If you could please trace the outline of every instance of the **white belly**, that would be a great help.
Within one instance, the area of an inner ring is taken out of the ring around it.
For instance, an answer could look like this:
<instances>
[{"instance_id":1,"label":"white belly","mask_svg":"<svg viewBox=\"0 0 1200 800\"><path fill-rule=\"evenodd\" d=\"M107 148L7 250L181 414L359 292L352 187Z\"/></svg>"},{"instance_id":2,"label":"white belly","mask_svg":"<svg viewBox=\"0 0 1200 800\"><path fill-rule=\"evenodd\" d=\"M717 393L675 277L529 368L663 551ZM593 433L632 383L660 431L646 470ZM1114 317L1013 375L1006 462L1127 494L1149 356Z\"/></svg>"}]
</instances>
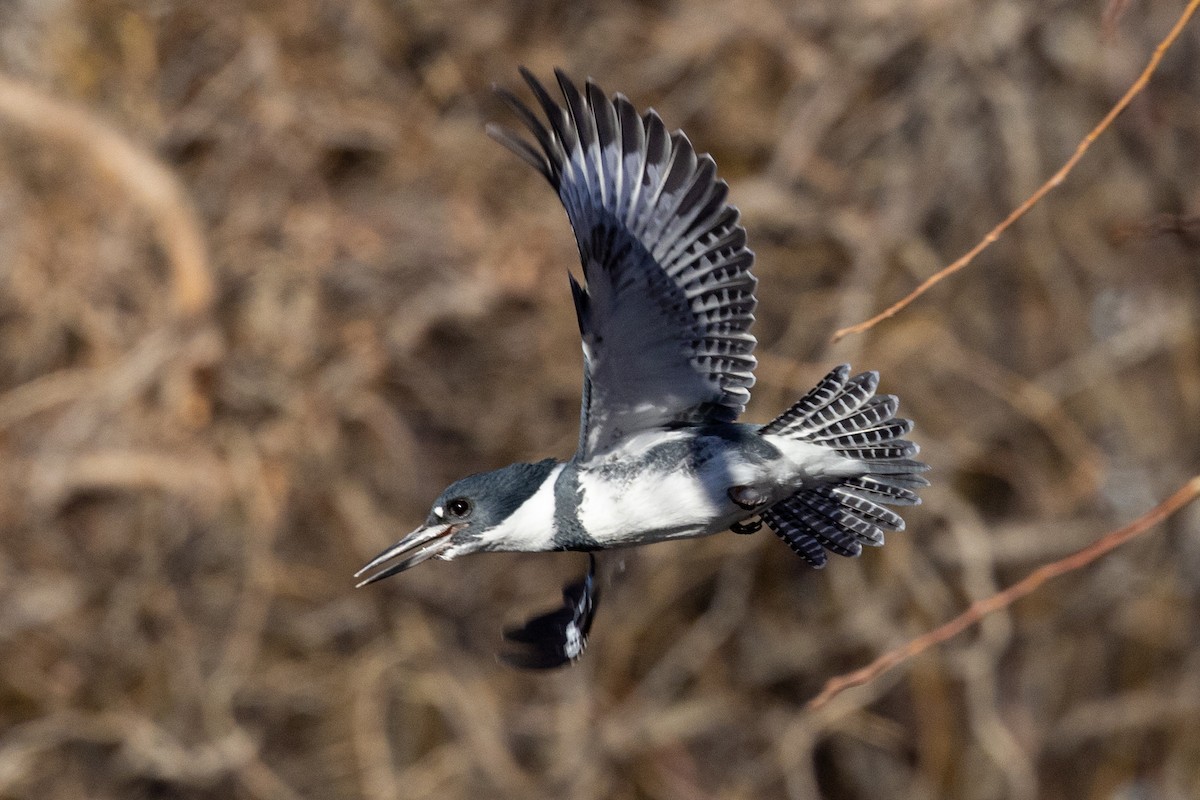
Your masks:
<instances>
[{"instance_id":1,"label":"white belly","mask_svg":"<svg viewBox=\"0 0 1200 800\"><path fill-rule=\"evenodd\" d=\"M720 439L700 440L692 452L682 448L677 458L653 459L642 469L634 469L629 465L640 462L651 446L662 454L662 446L672 440L659 434L645 443L634 440L608 458L580 471L581 500L579 510L580 522L590 535L605 546L630 545L663 540L707 535L726 530L730 524L753 514L729 500L728 491L732 486L752 486L776 489L778 464L767 464L743 457L739 450Z\"/></svg>"},{"instance_id":2,"label":"white belly","mask_svg":"<svg viewBox=\"0 0 1200 800\"><path fill-rule=\"evenodd\" d=\"M589 479L589 474L581 475L582 498L579 510L580 520L589 535L607 546L618 544L634 544L665 539L697 536L715 532L709 528L714 519L724 516L732 505L726 498L714 496L703 488L693 474L675 473L656 474L652 479L636 480L628 484Z\"/></svg>"},{"instance_id":3,"label":"white belly","mask_svg":"<svg viewBox=\"0 0 1200 800\"><path fill-rule=\"evenodd\" d=\"M581 469L579 519L587 533L606 547L715 534L755 514L731 502L728 492L734 486L754 487L771 505L815 481L858 473L859 464L819 445L773 436L765 437L779 455L766 459L726 439L714 436L689 441L688 435L658 432L635 437L610 455Z\"/></svg>"}]
</instances>

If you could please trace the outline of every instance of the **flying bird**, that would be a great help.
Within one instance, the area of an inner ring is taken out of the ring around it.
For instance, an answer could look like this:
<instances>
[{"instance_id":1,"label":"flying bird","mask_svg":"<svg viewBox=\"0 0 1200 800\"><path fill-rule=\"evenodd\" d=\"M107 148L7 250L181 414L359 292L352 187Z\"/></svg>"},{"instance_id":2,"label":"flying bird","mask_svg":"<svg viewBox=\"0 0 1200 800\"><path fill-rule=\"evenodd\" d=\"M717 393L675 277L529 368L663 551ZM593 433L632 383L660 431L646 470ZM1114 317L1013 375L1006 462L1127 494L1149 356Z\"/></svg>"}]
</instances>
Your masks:
<instances>
[{"instance_id":1,"label":"flying bird","mask_svg":"<svg viewBox=\"0 0 1200 800\"><path fill-rule=\"evenodd\" d=\"M837 366L800 400L766 425L739 423L754 381L755 259L712 157L696 152L683 132L670 132L654 109L640 115L625 95L608 96L590 79L580 90L562 71L555 71L563 102L557 102L529 71L520 69L543 117L503 87L495 90L533 137L532 143L512 130L489 124L487 132L548 179L564 205L578 245L583 281L567 271L583 347L583 385L578 450L571 459L519 463L456 480L435 500L424 524L373 559L357 574L363 587L435 557L446 560L479 551L583 551L590 554L587 575L564 589L564 605L505 634L516 649L502 656L518 666L548 669L572 662L582 654L598 600L594 556L596 551L720 533L757 531L764 524L812 567L824 567L827 551L848 557L884 542L884 531L904 529L904 520L887 506L917 505L927 466L914 459L919 447L906 439L913 422L897 417L897 397L877 394L878 374Z\"/></svg>"}]
</instances>

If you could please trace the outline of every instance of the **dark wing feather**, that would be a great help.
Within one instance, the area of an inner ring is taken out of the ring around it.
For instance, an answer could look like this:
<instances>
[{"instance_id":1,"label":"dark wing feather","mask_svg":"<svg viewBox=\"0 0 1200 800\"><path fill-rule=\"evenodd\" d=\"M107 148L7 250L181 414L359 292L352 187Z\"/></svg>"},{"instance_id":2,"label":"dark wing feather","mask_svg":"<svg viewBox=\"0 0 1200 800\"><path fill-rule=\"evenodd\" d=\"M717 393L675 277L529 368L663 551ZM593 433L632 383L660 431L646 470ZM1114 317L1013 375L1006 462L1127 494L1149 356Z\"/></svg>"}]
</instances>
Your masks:
<instances>
[{"instance_id":1,"label":"dark wing feather","mask_svg":"<svg viewBox=\"0 0 1200 800\"><path fill-rule=\"evenodd\" d=\"M753 261L736 209L727 203L728 186L716 177L716 164L708 155L698 155L683 133L670 134L654 110L642 115L619 93L610 99L590 80L581 92L562 72L555 72L564 101L560 106L528 71L521 69L545 121L505 89L497 92L535 138L536 147L509 130L489 125L489 133L541 173L557 191L573 227L583 266L585 286L571 280L585 354L585 387L579 451L584 458L601 453L634 432L662 427L734 420L744 410L753 381L755 339L750 332L755 307Z\"/></svg>"},{"instance_id":2,"label":"dark wing feather","mask_svg":"<svg viewBox=\"0 0 1200 800\"><path fill-rule=\"evenodd\" d=\"M595 575L595 557L589 553L589 569L583 578L564 587L563 592L564 605L527 621L522 627L505 631L504 638L515 646L499 655L502 660L512 666L527 669L550 669L564 666L578 659L585 648L599 599Z\"/></svg>"}]
</instances>

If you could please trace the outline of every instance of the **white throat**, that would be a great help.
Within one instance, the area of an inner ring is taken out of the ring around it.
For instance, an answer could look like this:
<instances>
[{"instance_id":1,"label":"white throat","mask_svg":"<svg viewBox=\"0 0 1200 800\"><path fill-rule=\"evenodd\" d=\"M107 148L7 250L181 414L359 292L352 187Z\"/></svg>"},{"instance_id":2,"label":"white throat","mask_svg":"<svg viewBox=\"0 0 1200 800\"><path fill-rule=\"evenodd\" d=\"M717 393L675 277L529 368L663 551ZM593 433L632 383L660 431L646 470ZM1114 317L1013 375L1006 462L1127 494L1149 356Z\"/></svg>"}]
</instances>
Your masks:
<instances>
[{"instance_id":1,"label":"white throat","mask_svg":"<svg viewBox=\"0 0 1200 800\"><path fill-rule=\"evenodd\" d=\"M481 550L516 552L543 552L553 549L555 506L555 483L566 464L558 464L551 470L539 488L505 520L495 527L483 533Z\"/></svg>"}]
</instances>

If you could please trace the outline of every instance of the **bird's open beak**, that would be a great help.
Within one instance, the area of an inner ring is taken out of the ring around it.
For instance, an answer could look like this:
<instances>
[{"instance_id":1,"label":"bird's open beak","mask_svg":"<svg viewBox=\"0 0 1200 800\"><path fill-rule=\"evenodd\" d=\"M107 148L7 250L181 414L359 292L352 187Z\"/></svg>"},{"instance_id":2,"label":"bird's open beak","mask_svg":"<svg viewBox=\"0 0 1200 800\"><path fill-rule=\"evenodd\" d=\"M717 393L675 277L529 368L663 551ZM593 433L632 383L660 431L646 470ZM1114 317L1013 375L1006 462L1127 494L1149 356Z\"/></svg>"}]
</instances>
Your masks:
<instances>
[{"instance_id":1,"label":"bird's open beak","mask_svg":"<svg viewBox=\"0 0 1200 800\"><path fill-rule=\"evenodd\" d=\"M396 544L382 552L356 573L354 577L359 577L387 562L404 555L408 554L408 557L366 578L357 584L357 589L406 570L436 555L450 545L451 536L455 530L455 525L439 524L421 527L399 540Z\"/></svg>"}]
</instances>

